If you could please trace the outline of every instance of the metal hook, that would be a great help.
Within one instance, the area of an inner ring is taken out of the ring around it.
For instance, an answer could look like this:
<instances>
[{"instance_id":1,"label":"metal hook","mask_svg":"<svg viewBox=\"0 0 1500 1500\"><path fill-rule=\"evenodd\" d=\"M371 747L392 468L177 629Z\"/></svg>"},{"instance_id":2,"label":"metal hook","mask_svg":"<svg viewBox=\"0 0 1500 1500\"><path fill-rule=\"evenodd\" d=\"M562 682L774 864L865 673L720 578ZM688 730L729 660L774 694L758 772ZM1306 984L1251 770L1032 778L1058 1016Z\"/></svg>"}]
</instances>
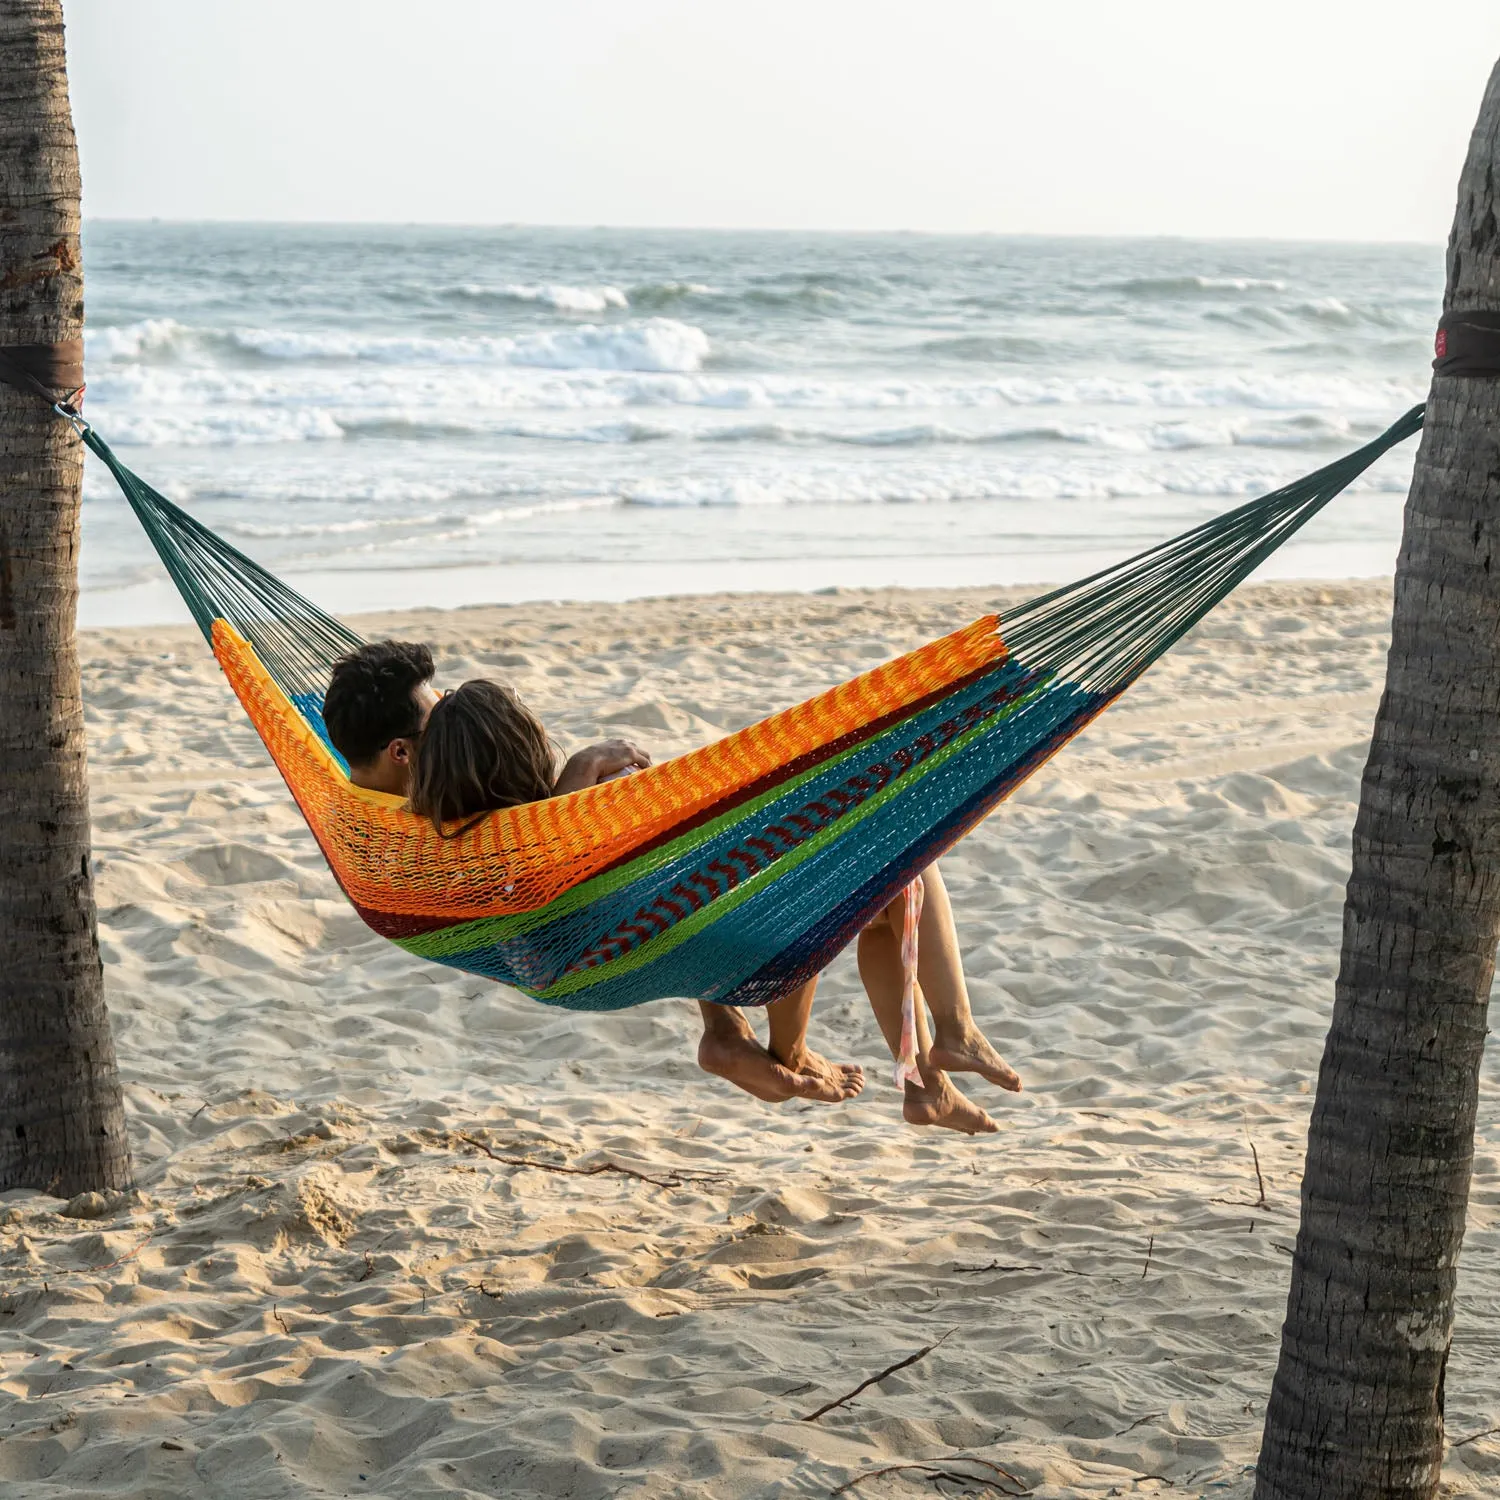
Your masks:
<instances>
[{"instance_id":1,"label":"metal hook","mask_svg":"<svg viewBox=\"0 0 1500 1500\"><path fill-rule=\"evenodd\" d=\"M52 409L55 413L68 421L80 438L92 430L90 424L73 408L61 402L53 403Z\"/></svg>"}]
</instances>

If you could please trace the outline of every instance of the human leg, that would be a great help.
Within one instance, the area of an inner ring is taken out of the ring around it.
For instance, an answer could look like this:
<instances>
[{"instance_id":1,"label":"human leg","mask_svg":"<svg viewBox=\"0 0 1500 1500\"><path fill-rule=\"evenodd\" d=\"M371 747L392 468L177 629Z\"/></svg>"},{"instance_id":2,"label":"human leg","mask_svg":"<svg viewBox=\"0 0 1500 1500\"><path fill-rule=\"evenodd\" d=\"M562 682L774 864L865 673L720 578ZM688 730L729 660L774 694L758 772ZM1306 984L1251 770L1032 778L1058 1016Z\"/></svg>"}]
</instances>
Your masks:
<instances>
[{"instance_id":1,"label":"human leg","mask_svg":"<svg viewBox=\"0 0 1500 1500\"><path fill-rule=\"evenodd\" d=\"M863 1070L856 1064L834 1064L806 1046L806 1037L817 980L814 978L766 1007L769 1026L768 1052L777 1061L799 1076L818 1081L825 1090L832 1089L839 1100L853 1097L862 1091L864 1081ZM826 1097L822 1093L808 1097Z\"/></svg>"},{"instance_id":2,"label":"human leg","mask_svg":"<svg viewBox=\"0 0 1500 1500\"><path fill-rule=\"evenodd\" d=\"M970 1134L994 1132L998 1127L988 1114L959 1091L941 1068L936 1067L931 1060L932 1042L920 987L916 1006L917 1062L921 1083L907 1081L904 1086L903 1115L908 1122L917 1125L936 1125ZM903 980L899 934L892 922L878 921L861 932L857 945L858 968L874 1013L892 1055L899 1056L902 1036Z\"/></svg>"},{"instance_id":3,"label":"human leg","mask_svg":"<svg viewBox=\"0 0 1500 1500\"><path fill-rule=\"evenodd\" d=\"M993 1047L975 1023L970 1006L951 905L939 866L932 864L923 874L924 896L918 935L918 981L932 1013L934 1031L931 1052L932 1066L948 1072L974 1072L1002 1088L1019 1093L1022 1080Z\"/></svg>"},{"instance_id":4,"label":"human leg","mask_svg":"<svg viewBox=\"0 0 1500 1500\"><path fill-rule=\"evenodd\" d=\"M697 1053L698 1064L704 1071L722 1078L765 1102L781 1102L793 1096L792 1080L788 1069L777 1063L759 1043L739 1008L699 1001L703 1029Z\"/></svg>"}]
</instances>

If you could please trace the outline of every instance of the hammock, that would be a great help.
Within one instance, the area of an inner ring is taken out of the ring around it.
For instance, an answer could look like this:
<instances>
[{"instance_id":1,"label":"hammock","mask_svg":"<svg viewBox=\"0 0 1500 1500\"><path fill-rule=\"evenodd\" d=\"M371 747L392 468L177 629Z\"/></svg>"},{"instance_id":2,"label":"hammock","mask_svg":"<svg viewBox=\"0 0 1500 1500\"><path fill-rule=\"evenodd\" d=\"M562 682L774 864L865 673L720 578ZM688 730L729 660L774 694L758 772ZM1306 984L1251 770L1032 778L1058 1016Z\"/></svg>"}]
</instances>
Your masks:
<instances>
[{"instance_id":1,"label":"hammock","mask_svg":"<svg viewBox=\"0 0 1500 1500\"><path fill-rule=\"evenodd\" d=\"M325 733L321 697L334 662L361 639L139 479L80 421L84 442L112 470L291 791L339 884L366 924L416 956L504 982L547 1004L580 1010L618 1009L669 996L760 1006L812 978L876 913L1079 731L1243 579L1382 454L1420 429L1420 405L1367 445L1311 475L1087 578L970 625L701 749L578 793L496 812L448 840L394 797L354 787Z\"/></svg>"}]
</instances>

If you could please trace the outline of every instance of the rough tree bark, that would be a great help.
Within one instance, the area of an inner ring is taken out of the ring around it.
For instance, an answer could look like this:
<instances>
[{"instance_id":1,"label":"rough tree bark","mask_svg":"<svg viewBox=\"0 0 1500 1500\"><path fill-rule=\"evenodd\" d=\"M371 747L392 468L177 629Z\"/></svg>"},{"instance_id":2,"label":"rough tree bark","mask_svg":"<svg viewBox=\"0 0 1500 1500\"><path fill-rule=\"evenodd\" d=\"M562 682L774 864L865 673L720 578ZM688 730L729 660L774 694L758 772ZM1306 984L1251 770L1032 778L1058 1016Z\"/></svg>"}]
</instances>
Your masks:
<instances>
[{"instance_id":1,"label":"rough tree bark","mask_svg":"<svg viewBox=\"0 0 1500 1500\"><path fill-rule=\"evenodd\" d=\"M1258 1470L1256 1500L1407 1500L1436 1494L1442 1460L1444 1378L1452 1334L1454 1290L1471 1174L1479 1073L1500 922L1500 379L1434 376L1405 519L1386 683L1362 788L1345 909L1342 961L1312 1119L1288 1309ZM1500 166L1500 71L1491 76L1463 171L1449 249L1445 310L1500 312L1500 242L1496 190Z\"/></svg>"},{"instance_id":2,"label":"rough tree bark","mask_svg":"<svg viewBox=\"0 0 1500 1500\"><path fill-rule=\"evenodd\" d=\"M0 1189L27 1185L57 1194L129 1185L130 1166L115 1055L104 1001L92 886L83 718L75 637L82 449L76 434L33 395L0 383ZM61 0L0 0L0 345L56 343L81 336L83 313L78 165L66 80Z\"/></svg>"}]
</instances>

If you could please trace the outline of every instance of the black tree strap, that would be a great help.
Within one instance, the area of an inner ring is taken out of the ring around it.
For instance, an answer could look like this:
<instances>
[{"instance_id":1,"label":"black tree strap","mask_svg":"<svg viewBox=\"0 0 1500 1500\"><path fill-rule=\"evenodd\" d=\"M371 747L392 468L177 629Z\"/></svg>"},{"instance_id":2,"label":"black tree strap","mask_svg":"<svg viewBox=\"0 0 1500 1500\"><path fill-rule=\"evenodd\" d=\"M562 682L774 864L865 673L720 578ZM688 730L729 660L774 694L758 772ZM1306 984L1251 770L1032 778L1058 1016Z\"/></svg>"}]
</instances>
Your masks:
<instances>
[{"instance_id":1,"label":"black tree strap","mask_svg":"<svg viewBox=\"0 0 1500 1500\"><path fill-rule=\"evenodd\" d=\"M0 345L0 381L36 395L51 405L60 405L75 416L84 391L84 347L81 338L53 343Z\"/></svg>"},{"instance_id":2,"label":"black tree strap","mask_svg":"<svg viewBox=\"0 0 1500 1500\"><path fill-rule=\"evenodd\" d=\"M1447 312L1440 319L1435 341L1434 373L1446 376L1477 378L1500 376L1500 313L1479 311Z\"/></svg>"}]
</instances>

